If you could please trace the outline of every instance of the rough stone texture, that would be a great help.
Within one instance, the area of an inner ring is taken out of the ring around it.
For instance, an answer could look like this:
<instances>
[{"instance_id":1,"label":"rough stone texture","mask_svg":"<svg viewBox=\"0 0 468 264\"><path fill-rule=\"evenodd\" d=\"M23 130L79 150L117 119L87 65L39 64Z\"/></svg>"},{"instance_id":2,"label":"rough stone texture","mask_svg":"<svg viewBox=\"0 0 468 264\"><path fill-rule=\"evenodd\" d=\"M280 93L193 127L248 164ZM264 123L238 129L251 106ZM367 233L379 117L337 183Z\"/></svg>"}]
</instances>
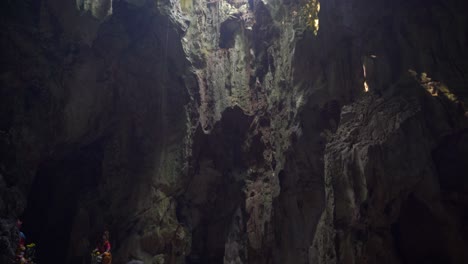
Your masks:
<instances>
[{"instance_id":1,"label":"rough stone texture","mask_svg":"<svg viewBox=\"0 0 468 264\"><path fill-rule=\"evenodd\" d=\"M467 221L467 142L466 117L468 62L467 18L461 1L374 1L341 0L320 2L320 30L315 34L305 7L317 1L276 0L166 1L141 0L89 1L85 0L7 1L1 4L0 139L0 238L2 263L8 261L16 243L15 217L23 217L25 233L39 244L38 254L44 264L60 258L71 264L86 260L97 236L105 228L110 229L114 263L139 262L154 263L400 263L460 263L466 262L468 232L463 223ZM61 240L60 251L51 245ZM364 93L364 81L371 91Z\"/></svg>"},{"instance_id":2,"label":"rough stone texture","mask_svg":"<svg viewBox=\"0 0 468 264\"><path fill-rule=\"evenodd\" d=\"M444 137L465 133L467 122L445 98L436 98L424 93L417 82L398 83L399 95L379 97L367 96L355 103L342 109L340 126L325 150L325 187L327 203L316 233L310 261L314 263L378 263L421 262L432 261L436 263L447 261L451 263L462 263L468 259L464 250L468 245L462 231L461 215L447 201L447 189L441 186L437 168L438 161L434 159L432 153L442 141ZM462 198L456 203L464 203ZM447 113L439 116L435 113ZM453 116L449 120L445 116Z\"/></svg>"},{"instance_id":3,"label":"rough stone texture","mask_svg":"<svg viewBox=\"0 0 468 264\"><path fill-rule=\"evenodd\" d=\"M169 241L175 234L183 240L184 233L175 220L175 206L169 195L177 188L175 175L185 165L180 161L184 151L187 90L177 78L184 74L186 61L181 45L174 44L179 29L150 2L141 7L122 2L114 4L112 16L100 21L73 8L65 9L61 6L73 3L58 1L48 1L35 8L31 6L31 12L40 11L38 22L24 25L6 24L2 39L3 50L13 51L2 56L2 114L7 112L2 121L2 143L9 147L2 149L2 193L2 216L14 222L14 216L25 217L25 230L41 247L39 253L43 261L63 257L69 263L87 257L98 232L106 226L110 229L113 241L119 241L115 246L115 261L124 260L132 256L149 259L154 257L142 249L147 237L156 236L158 241ZM65 247L58 251L47 244L55 244L58 239ZM92 40L86 30L94 30ZM169 217L165 217L169 210L174 210Z\"/></svg>"}]
</instances>

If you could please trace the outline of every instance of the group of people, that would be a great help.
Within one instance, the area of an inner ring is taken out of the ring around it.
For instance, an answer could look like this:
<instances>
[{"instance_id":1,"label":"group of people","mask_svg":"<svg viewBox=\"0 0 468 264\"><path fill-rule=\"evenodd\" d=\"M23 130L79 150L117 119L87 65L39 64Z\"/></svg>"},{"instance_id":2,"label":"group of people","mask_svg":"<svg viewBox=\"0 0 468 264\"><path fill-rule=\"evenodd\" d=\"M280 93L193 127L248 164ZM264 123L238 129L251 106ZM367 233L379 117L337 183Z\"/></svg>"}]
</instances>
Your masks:
<instances>
[{"instance_id":1,"label":"group of people","mask_svg":"<svg viewBox=\"0 0 468 264\"><path fill-rule=\"evenodd\" d=\"M98 263L107 264L111 264L112 260L112 256L110 252L111 250L111 245L109 241L109 232L105 230L100 240L97 245L92 254L94 262Z\"/></svg>"},{"instance_id":2,"label":"group of people","mask_svg":"<svg viewBox=\"0 0 468 264\"><path fill-rule=\"evenodd\" d=\"M16 252L16 263L21 264L34 264L35 243L26 244L26 236L21 230L22 225L22 221L18 219L16 224L18 231L19 240ZM92 255L93 263L111 264L112 260L111 249L111 245L109 239L109 231L104 231L96 246L91 255Z\"/></svg>"},{"instance_id":3,"label":"group of people","mask_svg":"<svg viewBox=\"0 0 468 264\"><path fill-rule=\"evenodd\" d=\"M33 243L26 245L26 238L25 234L21 231L22 222L18 219L16 223L17 228L19 232L19 240L16 252L16 259L17 263L22 264L24 264L29 263L29 264L33 263L34 254L34 250L35 244Z\"/></svg>"}]
</instances>

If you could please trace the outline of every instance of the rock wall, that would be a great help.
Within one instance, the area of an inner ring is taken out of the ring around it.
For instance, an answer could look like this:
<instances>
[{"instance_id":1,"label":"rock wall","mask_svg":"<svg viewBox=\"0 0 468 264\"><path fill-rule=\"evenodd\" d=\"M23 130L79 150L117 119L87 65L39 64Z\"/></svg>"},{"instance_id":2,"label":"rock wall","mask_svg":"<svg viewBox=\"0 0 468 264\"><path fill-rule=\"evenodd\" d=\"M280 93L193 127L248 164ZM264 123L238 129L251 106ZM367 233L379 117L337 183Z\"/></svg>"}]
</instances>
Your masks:
<instances>
[{"instance_id":1,"label":"rock wall","mask_svg":"<svg viewBox=\"0 0 468 264\"><path fill-rule=\"evenodd\" d=\"M367 96L352 105L343 107L340 126L325 150L325 178L326 208L318 225L310 258L311 263L373 263L382 262L389 263L426 262L441 263L447 261L451 263L463 263L467 257L463 250L467 245L463 232L462 215L447 201L451 201L463 208L464 198L447 198L454 193L439 183L445 177L437 172L438 159L434 156L435 150L445 137L451 137L466 132L466 120L444 99L434 98L422 91L417 90L417 83L413 82L399 83L395 89L401 89L398 96L384 97ZM434 113L451 112L454 119L438 116Z\"/></svg>"},{"instance_id":2,"label":"rock wall","mask_svg":"<svg viewBox=\"0 0 468 264\"><path fill-rule=\"evenodd\" d=\"M151 263L407 263L415 262L464 263L467 259L466 201L467 115L467 22L462 1L378 1L214 0L167 0L71 1L45 0L2 3L0 117L0 238L2 263L10 260L17 240L16 217L24 218L24 231L38 243L38 260L50 263L58 258L74 264L86 261L100 231L110 230L115 264L135 260ZM50 244L61 240L60 250Z\"/></svg>"}]
</instances>

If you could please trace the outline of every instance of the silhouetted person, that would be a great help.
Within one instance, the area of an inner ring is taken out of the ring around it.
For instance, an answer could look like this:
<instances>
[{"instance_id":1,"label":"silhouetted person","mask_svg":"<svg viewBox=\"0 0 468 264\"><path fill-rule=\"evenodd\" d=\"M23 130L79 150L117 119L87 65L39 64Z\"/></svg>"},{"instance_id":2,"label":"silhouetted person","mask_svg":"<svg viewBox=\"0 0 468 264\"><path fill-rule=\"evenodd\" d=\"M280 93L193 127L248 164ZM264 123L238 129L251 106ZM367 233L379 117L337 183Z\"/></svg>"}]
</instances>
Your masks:
<instances>
[{"instance_id":1,"label":"silhouetted person","mask_svg":"<svg viewBox=\"0 0 468 264\"><path fill-rule=\"evenodd\" d=\"M110 251L111 249L111 245L109 241L109 232L105 230L101 238L98 243L97 247L96 247L95 251L98 251L99 253L102 257L102 264L111 264L112 258Z\"/></svg>"}]
</instances>

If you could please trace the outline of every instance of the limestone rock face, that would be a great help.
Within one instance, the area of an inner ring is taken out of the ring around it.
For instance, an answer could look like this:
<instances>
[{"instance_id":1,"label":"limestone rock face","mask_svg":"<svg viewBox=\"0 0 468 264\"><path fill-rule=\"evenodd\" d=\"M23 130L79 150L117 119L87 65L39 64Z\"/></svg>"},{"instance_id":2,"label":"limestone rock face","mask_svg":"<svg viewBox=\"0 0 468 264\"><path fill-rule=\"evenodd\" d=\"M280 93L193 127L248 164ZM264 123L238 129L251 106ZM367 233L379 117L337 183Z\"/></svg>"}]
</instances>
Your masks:
<instances>
[{"instance_id":1,"label":"limestone rock face","mask_svg":"<svg viewBox=\"0 0 468 264\"><path fill-rule=\"evenodd\" d=\"M38 244L38 263L52 263L58 259L68 263L85 263L103 229L110 230L114 263L430 263L467 263L467 176L468 144L467 119L468 34L463 1L374 1L338 0L334 1L258 0L68 0L26 1L7 1L1 4L0 146L0 262L9 263L17 245L16 218L22 218L27 239Z\"/></svg>"},{"instance_id":2,"label":"limestone rock face","mask_svg":"<svg viewBox=\"0 0 468 264\"><path fill-rule=\"evenodd\" d=\"M445 140L466 130L466 120L443 101L417 90L418 83L399 83L399 89L406 89L398 96L384 97L366 96L351 105L343 107L340 126L324 152L326 207L317 228L310 258L311 263L399 263L403 261L425 262L429 260L439 262L462 263L468 258L463 249L467 246L463 233L462 217L448 202L452 192L440 184L442 176L437 171L438 160L435 156L436 150ZM444 112L448 114L452 111L453 120L426 114ZM462 203L463 198L455 203Z\"/></svg>"}]
</instances>

